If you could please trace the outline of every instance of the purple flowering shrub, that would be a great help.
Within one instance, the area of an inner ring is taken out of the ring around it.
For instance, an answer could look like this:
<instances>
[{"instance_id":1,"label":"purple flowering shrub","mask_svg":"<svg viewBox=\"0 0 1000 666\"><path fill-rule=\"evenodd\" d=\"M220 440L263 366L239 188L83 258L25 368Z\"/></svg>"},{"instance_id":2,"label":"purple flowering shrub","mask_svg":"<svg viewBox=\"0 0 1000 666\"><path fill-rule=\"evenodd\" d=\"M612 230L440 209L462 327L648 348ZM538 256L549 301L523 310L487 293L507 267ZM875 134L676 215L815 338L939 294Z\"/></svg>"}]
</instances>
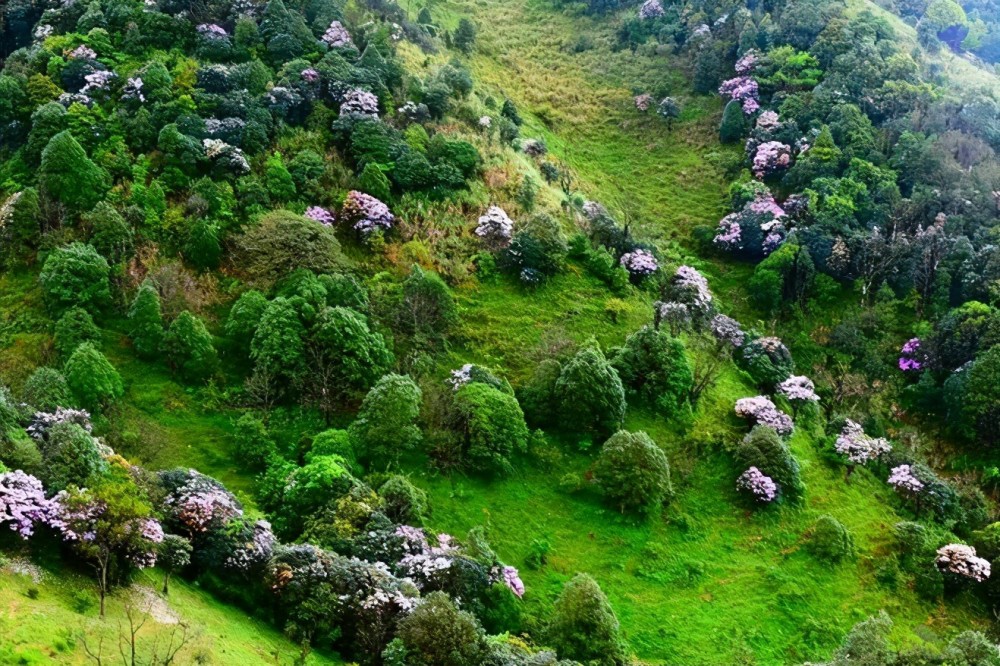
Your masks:
<instances>
[{"instance_id":1,"label":"purple flowering shrub","mask_svg":"<svg viewBox=\"0 0 1000 666\"><path fill-rule=\"evenodd\" d=\"M763 395L759 396L739 399L735 405L735 412L739 417L749 420L754 424L766 426L771 428L780 435L789 435L792 431L794 426L791 417L779 410L769 398Z\"/></svg>"},{"instance_id":2,"label":"purple flowering shrub","mask_svg":"<svg viewBox=\"0 0 1000 666\"><path fill-rule=\"evenodd\" d=\"M917 371L922 370L926 363L926 355L921 348L921 339L916 337L910 339L903 345L898 362L899 370L906 372Z\"/></svg>"},{"instance_id":3,"label":"purple flowering shrub","mask_svg":"<svg viewBox=\"0 0 1000 666\"><path fill-rule=\"evenodd\" d=\"M642 249L635 249L622 255L620 259L620 263L629 273L630 277L634 280L641 280L651 275L657 271L659 267L656 257L649 251Z\"/></svg>"},{"instance_id":4,"label":"purple flowering shrub","mask_svg":"<svg viewBox=\"0 0 1000 666\"><path fill-rule=\"evenodd\" d=\"M711 332L718 342L735 348L741 347L746 340L746 334L738 321L724 314L718 314L714 316L709 325Z\"/></svg>"},{"instance_id":5,"label":"purple flowering shrub","mask_svg":"<svg viewBox=\"0 0 1000 666\"><path fill-rule=\"evenodd\" d=\"M328 209L318 206L309 206L303 215L307 218L320 223L326 226L332 226L335 221L335 217Z\"/></svg>"},{"instance_id":6,"label":"purple flowering shrub","mask_svg":"<svg viewBox=\"0 0 1000 666\"><path fill-rule=\"evenodd\" d=\"M333 20L320 39L330 48L340 48L353 47L354 45L350 34L340 21Z\"/></svg>"},{"instance_id":7,"label":"purple flowering shrub","mask_svg":"<svg viewBox=\"0 0 1000 666\"><path fill-rule=\"evenodd\" d=\"M218 481L192 470L178 472L161 473L161 478L169 478L174 485L164 502L167 514L176 525L193 537L217 529L223 528L230 520L243 515L243 508L237 499ZM173 481L175 476L179 476L178 481Z\"/></svg>"},{"instance_id":8,"label":"purple flowering shrub","mask_svg":"<svg viewBox=\"0 0 1000 666\"><path fill-rule=\"evenodd\" d=\"M753 156L751 169L755 177L762 180L775 175L791 166L792 160L792 150L790 146L779 141L767 141L757 146Z\"/></svg>"},{"instance_id":9,"label":"purple flowering shrub","mask_svg":"<svg viewBox=\"0 0 1000 666\"><path fill-rule=\"evenodd\" d=\"M746 493L757 502L766 503L772 502L776 499L778 490L777 485L772 479L764 474L756 466L751 466L739 476L736 483L737 489Z\"/></svg>"},{"instance_id":10,"label":"purple flowering shrub","mask_svg":"<svg viewBox=\"0 0 1000 666\"><path fill-rule=\"evenodd\" d=\"M719 248L747 258L761 258L771 253L785 240L787 233L784 224L785 212L769 192L764 192L745 203L740 211L729 214L720 221L713 243Z\"/></svg>"},{"instance_id":11,"label":"purple flowering shrub","mask_svg":"<svg viewBox=\"0 0 1000 666\"><path fill-rule=\"evenodd\" d=\"M634 97L635 108L641 112L647 112L651 106L653 101L652 95L648 93L644 93Z\"/></svg>"},{"instance_id":12,"label":"purple flowering shrub","mask_svg":"<svg viewBox=\"0 0 1000 666\"><path fill-rule=\"evenodd\" d=\"M395 218L386 204L374 197L363 192L352 190L347 195L340 211L340 219L351 225L354 230L366 236L376 231L387 232L392 228Z\"/></svg>"},{"instance_id":13,"label":"purple flowering shrub","mask_svg":"<svg viewBox=\"0 0 1000 666\"><path fill-rule=\"evenodd\" d=\"M664 16L665 12L660 0L646 0L640 7L638 15L641 20L650 20Z\"/></svg>"},{"instance_id":14,"label":"purple flowering shrub","mask_svg":"<svg viewBox=\"0 0 1000 666\"><path fill-rule=\"evenodd\" d=\"M891 447L885 438L874 438L866 434L861 425L850 419L847 419L843 428L835 441L834 446L837 453L847 458L850 465L864 465L891 451Z\"/></svg>"},{"instance_id":15,"label":"purple flowering shrub","mask_svg":"<svg viewBox=\"0 0 1000 666\"><path fill-rule=\"evenodd\" d=\"M378 118L379 109L377 96L370 92L356 88L350 90L345 93L340 108L339 112L341 116L349 116L354 115L374 118Z\"/></svg>"},{"instance_id":16,"label":"purple flowering shrub","mask_svg":"<svg viewBox=\"0 0 1000 666\"><path fill-rule=\"evenodd\" d=\"M738 101L741 105L743 110L746 115L750 115L756 112L759 108L759 99L758 101L759 90L757 81L747 75L742 75L723 82L718 90L721 95L732 100Z\"/></svg>"},{"instance_id":17,"label":"purple flowering shrub","mask_svg":"<svg viewBox=\"0 0 1000 666\"><path fill-rule=\"evenodd\" d=\"M778 392L790 401L794 403L799 402L803 403L812 402L816 402L820 400L819 396L815 393L815 385L808 377L802 376L792 376L778 384Z\"/></svg>"},{"instance_id":18,"label":"purple flowering shrub","mask_svg":"<svg viewBox=\"0 0 1000 666\"><path fill-rule=\"evenodd\" d=\"M914 497L923 491L925 484L915 473L915 471L911 465L905 464L893 467L886 482L891 486L899 493L909 497Z\"/></svg>"},{"instance_id":19,"label":"purple flowering shrub","mask_svg":"<svg viewBox=\"0 0 1000 666\"><path fill-rule=\"evenodd\" d=\"M753 340L743 345L737 358L740 364L751 376L758 385L769 388L775 387L789 377L794 369L794 365L791 353L779 338L769 336L764 336Z\"/></svg>"}]
</instances>

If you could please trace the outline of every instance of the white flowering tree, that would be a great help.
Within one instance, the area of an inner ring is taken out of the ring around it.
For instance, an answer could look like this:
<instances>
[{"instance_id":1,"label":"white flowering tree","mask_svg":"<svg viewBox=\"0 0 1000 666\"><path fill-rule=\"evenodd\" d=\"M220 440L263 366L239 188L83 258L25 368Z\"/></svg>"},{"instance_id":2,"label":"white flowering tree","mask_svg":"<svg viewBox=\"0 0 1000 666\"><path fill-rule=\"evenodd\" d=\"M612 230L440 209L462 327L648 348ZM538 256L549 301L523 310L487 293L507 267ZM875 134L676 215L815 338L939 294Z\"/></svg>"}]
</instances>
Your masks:
<instances>
[{"instance_id":1,"label":"white flowering tree","mask_svg":"<svg viewBox=\"0 0 1000 666\"><path fill-rule=\"evenodd\" d=\"M952 543L938 549L935 564L941 572L977 582L983 582L991 576L991 563L985 559L978 557L975 548L964 544Z\"/></svg>"},{"instance_id":2,"label":"white flowering tree","mask_svg":"<svg viewBox=\"0 0 1000 666\"><path fill-rule=\"evenodd\" d=\"M845 425L835 441L834 447L837 452L846 458L848 464L846 477L848 481L856 466L864 465L877 459L890 451L891 447L886 439L871 437L865 433L861 425L848 418Z\"/></svg>"}]
</instances>

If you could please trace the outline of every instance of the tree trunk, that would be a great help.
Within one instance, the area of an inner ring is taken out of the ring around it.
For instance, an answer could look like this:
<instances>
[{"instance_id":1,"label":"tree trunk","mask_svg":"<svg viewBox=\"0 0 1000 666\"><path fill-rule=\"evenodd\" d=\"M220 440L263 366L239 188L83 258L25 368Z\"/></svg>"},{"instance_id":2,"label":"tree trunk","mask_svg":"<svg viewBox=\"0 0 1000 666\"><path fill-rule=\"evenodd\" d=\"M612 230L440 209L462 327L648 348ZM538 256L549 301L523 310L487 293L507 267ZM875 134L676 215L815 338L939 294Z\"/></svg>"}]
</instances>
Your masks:
<instances>
[{"instance_id":1,"label":"tree trunk","mask_svg":"<svg viewBox=\"0 0 1000 666\"><path fill-rule=\"evenodd\" d=\"M166 596L168 595L168 584L170 575L170 571L168 569L165 573L163 586L162 591L163 595Z\"/></svg>"}]
</instances>

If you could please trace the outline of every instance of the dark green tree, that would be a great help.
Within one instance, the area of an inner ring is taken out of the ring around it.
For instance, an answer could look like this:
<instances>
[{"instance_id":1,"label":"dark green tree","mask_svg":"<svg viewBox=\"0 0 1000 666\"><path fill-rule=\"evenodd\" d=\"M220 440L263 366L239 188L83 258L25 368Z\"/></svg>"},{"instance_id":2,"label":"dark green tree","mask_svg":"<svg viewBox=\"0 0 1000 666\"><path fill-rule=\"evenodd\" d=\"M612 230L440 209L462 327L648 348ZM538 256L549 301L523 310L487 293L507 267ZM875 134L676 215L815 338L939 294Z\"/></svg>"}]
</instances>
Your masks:
<instances>
[{"instance_id":1,"label":"dark green tree","mask_svg":"<svg viewBox=\"0 0 1000 666\"><path fill-rule=\"evenodd\" d=\"M627 391L648 404L655 405L666 417L674 417L689 410L688 397L693 386L693 374L686 355L684 344L664 329L657 329L651 326L646 326L628 337L622 347L616 350L611 359L611 364L615 369Z\"/></svg>"},{"instance_id":2,"label":"dark green tree","mask_svg":"<svg viewBox=\"0 0 1000 666\"><path fill-rule=\"evenodd\" d=\"M134 235L132 229L118 211L109 203L101 201L88 213L83 216L83 220L91 228L90 244L104 257L112 264L117 263L129 257L134 247Z\"/></svg>"},{"instance_id":3,"label":"dark green tree","mask_svg":"<svg viewBox=\"0 0 1000 666\"><path fill-rule=\"evenodd\" d=\"M627 662L627 649L621 636L618 618L597 582L588 574L578 573L564 587L554 604L547 634L549 645L556 649L560 657L603 666L624 666Z\"/></svg>"},{"instance_id":4,"label":"dark green tree","mask_svg":"<svg viewBox=\"0 0 1000 666\"><path fill-rule=\"evenodd\" d=\"M475 25L467 18L461 18L453 36L453 43L458 49L467 54L471 53L475 43L477 35L477 30Z\"/></svg>"},{"instance_id":5,"label":"dark green tree","mask_svg":"<svg viewBox=\"0 0 1000 666\"><path fill-rule=\"evenodd\" d=\"M736 100L731 100L725 106L719 132L720 140L724 143L733 143L741 140L746 135L746 122L744 113L741 104Z\"/></svg>"},{"instance_id":6,"label":"dark green tree","mask_svg":"<svg viewBox=\"0 0 1000 666\"><path fill-rule=\"evenodd\" d=\"M89 210L102 200L108 188L107 174L89 158L83 148L69 131L63 131L53 136L42 153L41 164L38 174L40 187L43 194L63 204L72 212L83 212Z\"/></svg>"},{"instance_id":7,"label":"dark green tree","mask_svg":"<svg viewBox=\"0 0 1000 666\"><path fill-rule=\"evenodd\" d=\"M397 634L406 649L406 663L415 666L474 666L485 663L486 649L485 634L477 619L471 613L458 609L448 595L442 592L431 592L417 608L400 622Z\"/></svg>"},{"instance_id":8,"label":"dark green tree","mask_svg":"<svg viewBox=\"0 0 1000 666\"><path fill-rule=\"evenodd\" d=\"M22 391L22 399L33 411L53 412L59 407L71 407L73 403L70 390L65 378L61 372L56 369L47 367L38 367L26 381Z\"/></svg>"},{"instance_id":9,"label":"dark green tree","mask_svg":"<svg viewBox=\"0 0 1000 666\"><path fill-rule=\"evenodd\" d=\"M54 312L59 313L70 307L78 306L91 312L96 312L110 302L109 266L107 262L92 246L76 242L56 249L49 254L40 273L39 278L47 303Z\"/></svg>"},{"instance_id":10,"label":"dark green tree","mask_svg":"<svg viewBox=\"0 0 1000 666\"><path fill-rule=\"evenodd\" d=\"M616 433L604 443L594 468L594 477L608 501L617 506L622 513L627 511L648 512L658 507L672 495L669 463L664 453L645 432L631 433L623 430Z\"/></svg>"},{"instance_id":11,"label":"dark green tree","mask_svg":"<svg viewBox=\"0 0 1000 666\"><path fill-rule=\"evenodd\" d=\"M56 350L67 359L81 343L88 342L100 345L101 333L89 313L81 308L74 307L65 312L56 323L54 331L54 341Z\"/></svg>"},{"instance_id":12,"label":"dark green tree","mask_svg":"<svg viewBox=\"0 0 1000 666\"><path fill-rule=\"evenodd\" d=\"M147 280L141 285L131 306L128 313L130 332L134 350L141 357L149 359L154 358L160 353L164 334L164 326L159 293L153 283Z\"/></svg>"},{"instance_id":13,"label":"dark green tree","mask_svg":"<svg viewBox=\"0 0 1000 666\"><path fill-rule=\"evenodd\" d=\"M251 341L268 307L268 302L265 296L259 291L251 289L243 293L236 301L230 311L225 324L225 333L233 344L246 353L249 353Z\"/></svg>"},{"instance_id":14,"label":"dark green tree","mask_svg":"<svg viewBox=\"0 0 1000 666\"><path fill-rule=\"evenodd\" d=\"M479 471L507 473L512 470L511 459L514 453L522 453L526 450L529 434L523 413L514 396L484 383L470 382L458 390L454 396L454 414L452 428L457 432L462 443L461 455L471 468Z\"/></svg>"},{"instance_id":15,"label":"dark green tree","mask_svg":"<svg viewBox=\"0 0 1000 666\"><path fill-rule=\"evenodd\" d=\"M599 437L605 437L619 429L623 422L626 408L625 391L619 375L603 354L595 340L591 340L563 366L554 388L555 398L565 427L578 432L592 432Z\"/></svg>"},{"instance_id":16,"label":"dark green tree","mask_svg":"<svg viewBox=\"0 0 1000 666\"><path fill-rule=\"evenodd\" d=\"M157 561L158 566L164 570L164 579L162 590L164 596L168 595L168 588L169 580L172 574L185 568L190 564L193 548L191 542L183 536L172 534L167 534L159 545Z\"/></svg>"},{"instance_id":17,"label":"dark green tree","mask_svg":"<svg viewBox=\"0 0 1000 666\"><path fill-rule=\"evenodd\" d=\"M207 219L202 218L196 221L190 228L183 249L184 258L198 269L209 270L217 268L222 254L218 225Z\"/></svg>"},{"instance_id":18,"label":"dark green tree","mask_svg":"<svg viewBox=\"0 0 1000 666\"><path fill-rule=\"evenodd\" d=\"M366 396L356 419L351 425L349 431L362 457L379 462L396 462L403 452L415 449L422 440L422 434L416 422L420 412L422 391L408 375L388 374L379 379Z\"/></svg>"}]
</instances>

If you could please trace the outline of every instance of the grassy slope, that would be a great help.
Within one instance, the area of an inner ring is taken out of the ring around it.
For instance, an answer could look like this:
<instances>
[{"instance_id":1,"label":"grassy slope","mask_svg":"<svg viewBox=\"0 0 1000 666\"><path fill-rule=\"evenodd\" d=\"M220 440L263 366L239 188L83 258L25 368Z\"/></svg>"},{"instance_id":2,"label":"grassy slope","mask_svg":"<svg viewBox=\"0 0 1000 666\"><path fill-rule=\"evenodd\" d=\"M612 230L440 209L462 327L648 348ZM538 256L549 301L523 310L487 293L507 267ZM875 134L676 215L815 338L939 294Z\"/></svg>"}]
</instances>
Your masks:
<instances>
[{"instance_id":1,"label":"grassy slope","mask_svg":"<svg viewBox=\"0 0 1000 666\"><path fill-rule=\"evenodd\" d=\"M74 609L74 595L95 599L92 581L65 569L42 569L41 581L35 582L27 575L0 568L0 664L81 664L94 663L86 656L80 636L84 634L93 650L100 635L105 633L104 652L105 659L117 660L117 640L119 623L125 621L124 609L125 597L117 595L108 600L108 616L102 622L97 616L96 606L81 613ZM193 639L177 656L176 663L191 664L199 657L207 657L207 663L246 666L257 664L291 664L298 653L298 648L273 627L250 617L232 606L220 602L207 593L176 579L171 582L170 595L153 615L161 620L173 619L190 625ZM139 634L139 648L147 652L157 639L163 646L175 625L150 619ZM162 584L161 572L153 571L142 574L136 584L139 590L155 597ZM307 663L314 665L343 663L335 659L313 653ZM29 598L28 593L33 587L39 592L36 599Z\"/></svg>"},{"instance_id":2,"label":"grassy slope","mask_svg":"<svg viewBox=\"0 0 1000 666\"><path fill-rule=\"evenodd\" d=\"M550 604L565 580L578 570L594 574L610 596L634 650L641 658L667 664L782 663L826 657L852 623L883 608L895 618L899 643L928 639L974 622L963 601L940 607L919 601L910 590L881 588L873 579L879 556L888 550L888 528L900 518L886 486L864 472L846 487L841 471L822 462L811 439L803 430L792 440L809 490L805 508L752 514L739 510L732 484L737 472L722 454L711 453L647 415L630 414L628 427L647 429L671 454L680 495L665 515L646 524L632 524L605 508L590 490L571 495L557 483L566 473L582 478L592 458L566 450L555 464L526 468L514 478L489 484L473 479L424 478L432 495L436 527L458 533L485 523L502 556L520 565L534 538L551 543L551 563L539 572L525 571L528 605L540 609ZM713 139L720 109L716 100L686 96L683 77L665 56L611 53L609 22L557 13L535 0L450 2L445 7L451 18L468 14L481 25L478 52L471 60L478 87L514 98L526 119L523 136L544 136L552 152L573 166L583 191L633 219L641 236L655 239L670 257L678 257L693 225L714 224L726 209L725 184L706 158L721 149ZM463 293L465 346L455 355L511 369L513 379L529 372L540 342L596 336L605 344L616 344L649 317L642 295L630 297L630 314L615 326L598 305L609 296L584 278L571 275L525 298L512 286L490 286ZM823 513L831 513L855 532L859 558L836 568L820 564L801 551L801 534ZM731 441L738 435L727 428L732 402L754 390L732 369L705 400L693 431L701 442ZM655 116L642 117L632 109L632 90L662 89L663 80L686 109L678 127L670 134ZM741 285L748 267L709 261L704 266L725 309L741 317L748 312ZM575 55L567 49L582 32L595 36L595 48Z\"/></svg>"}]
</instances>

